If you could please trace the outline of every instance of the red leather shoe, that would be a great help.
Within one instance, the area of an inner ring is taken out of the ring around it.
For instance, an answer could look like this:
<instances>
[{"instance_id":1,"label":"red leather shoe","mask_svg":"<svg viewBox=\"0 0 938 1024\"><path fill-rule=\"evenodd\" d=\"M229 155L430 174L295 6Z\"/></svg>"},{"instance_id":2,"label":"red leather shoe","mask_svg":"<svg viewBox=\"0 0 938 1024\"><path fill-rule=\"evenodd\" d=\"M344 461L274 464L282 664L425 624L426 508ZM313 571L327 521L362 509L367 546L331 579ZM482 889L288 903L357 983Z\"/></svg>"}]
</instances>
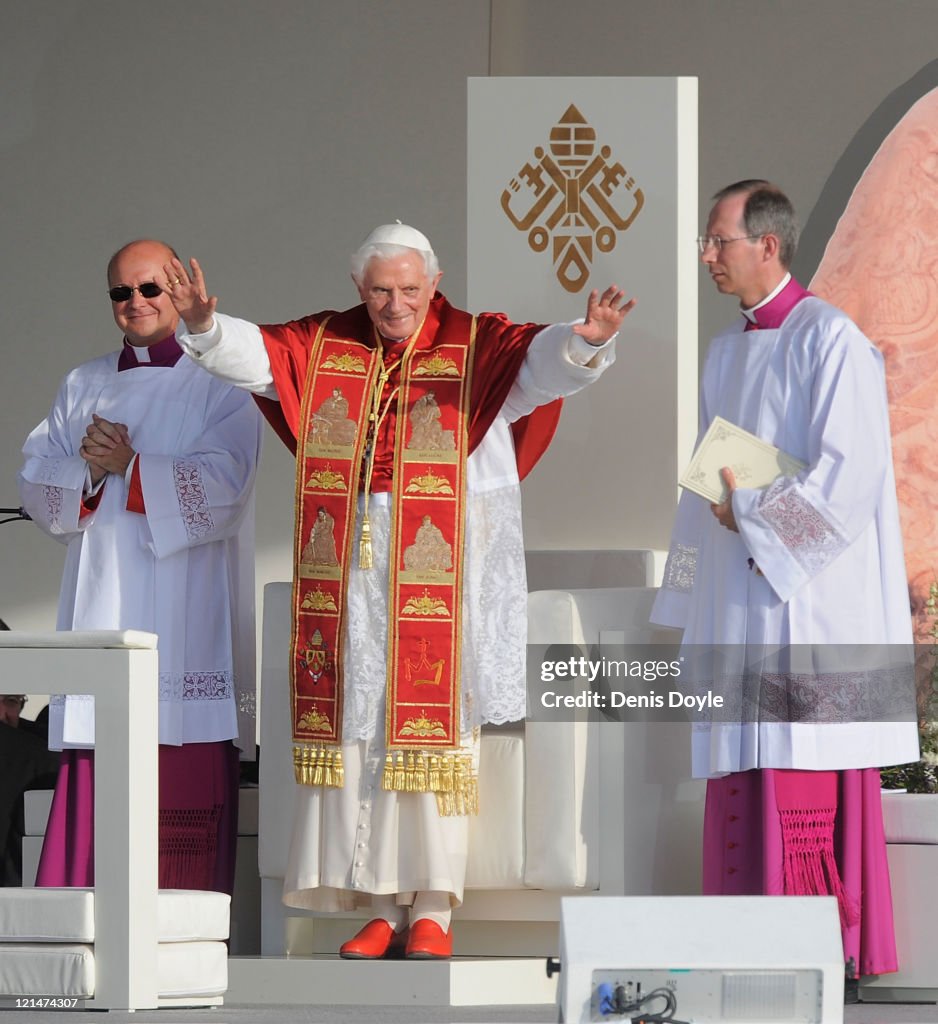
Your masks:
<instances>
[{"instance_id":1,"label":"red leather shoe","mask_svg":"<svg viewBox=\"0 0 938 1024\"><path fill-rule=\"evenodd\" d=\"M383 919L374 919L366 924L355 936L343 944L339 950L340 957L350 959L360 959L403 958L408 936L408 929L395 933L393 927Z\"/></svg>"},{"instance_id":2,"label":"red leather shoe","mask_svg":"<svg viewBox=\"0 0 938 1024\"><path fill-rule=\"evenodd\" d=\"M452 955L452 927L445 934L441 927L435 922L429 919L419 919L411 925L409 938L407 942L405 955L407 959L449 959Z\"/></svg>"}]
</instances>

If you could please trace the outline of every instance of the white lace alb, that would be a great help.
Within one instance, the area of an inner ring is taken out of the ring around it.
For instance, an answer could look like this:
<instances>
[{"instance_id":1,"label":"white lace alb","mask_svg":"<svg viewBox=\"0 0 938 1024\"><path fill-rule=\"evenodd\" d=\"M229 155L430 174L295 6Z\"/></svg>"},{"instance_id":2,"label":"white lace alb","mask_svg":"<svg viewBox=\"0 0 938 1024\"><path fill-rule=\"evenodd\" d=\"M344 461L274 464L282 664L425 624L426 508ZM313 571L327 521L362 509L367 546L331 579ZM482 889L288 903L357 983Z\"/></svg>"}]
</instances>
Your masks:
<instances>
[{"instance_id":1,"label":"white lace alb","mask_svg":"<svg viewBox=\"0 0 938 1024\"><path fill-rule=\"evenodd\" d=\"M779 477L760 496L758 508L759 512L805 571L812 575L823 569L841 553L847 545L847 540L825 519L823 515L798 492L797 486L789 477Z\"/></svg>"},{"instance_id":2,"label":"white lace alb","mask_svg":"<svg viewBox=\"0 0 938 1024\"><path fill-rule=\"evenodd\" d=\"M512 486L468 496L466 554L464 565L461 676L462 701L461 730L464 734L484 722L502 723L523 718L525 710L527 614L519 487ZM374 555L374 568L362 572L354 562L349 574L347 601L347 630L344 651L345 669L343 742L374 737L386 687L388 563L390 532L390 509L387 503L375 503L375 495L369 511ZM353 553L357 553L362 520L358 515Z\"/></svg>"}]
</instances>

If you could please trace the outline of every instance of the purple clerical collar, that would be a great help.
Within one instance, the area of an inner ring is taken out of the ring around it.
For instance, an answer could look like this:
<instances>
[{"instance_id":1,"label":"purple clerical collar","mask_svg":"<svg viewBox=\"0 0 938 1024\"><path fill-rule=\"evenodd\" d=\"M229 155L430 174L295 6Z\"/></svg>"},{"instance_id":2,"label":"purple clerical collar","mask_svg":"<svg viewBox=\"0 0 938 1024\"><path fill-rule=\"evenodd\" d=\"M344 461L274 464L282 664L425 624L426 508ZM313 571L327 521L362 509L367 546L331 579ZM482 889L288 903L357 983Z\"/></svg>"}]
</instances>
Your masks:
<instances>
[{"instance_id":1,"label":"purple clerical collar","mask_svg":"<svg viewBox=\"0 0 938 1024\"><path fill-rule=\"evenodd\" d=\"M147 347L137 347L130 344L125 337L118 363L118 372L142 366L151 366L165 368L174 367L184 353L173 334L154 344Z\"/></svg>"},{"instance_id":2,"label":"purple clerical collar","mask_svg":"<svg viewBox=\"0 0 938 1024\"><path fill-rule=\"evenodd\" d=\"M745 330L772 329L780 327L795 306L812 293L803 288L790 274L786 274L776 289L753 307L740 310L747 322Z\"/></svg>"}]
</instances>

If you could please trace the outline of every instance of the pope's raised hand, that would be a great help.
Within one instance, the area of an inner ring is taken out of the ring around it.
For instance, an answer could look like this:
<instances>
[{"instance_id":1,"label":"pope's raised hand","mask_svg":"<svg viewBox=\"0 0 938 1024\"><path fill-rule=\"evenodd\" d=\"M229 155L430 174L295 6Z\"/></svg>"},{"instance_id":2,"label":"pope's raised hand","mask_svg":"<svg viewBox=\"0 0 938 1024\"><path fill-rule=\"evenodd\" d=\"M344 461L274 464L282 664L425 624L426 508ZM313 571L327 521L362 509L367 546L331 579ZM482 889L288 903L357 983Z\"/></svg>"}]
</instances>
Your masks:
<instances>
[{"instance_id":1,"label":"pope's raised hand","mask_svg":"<svg viewBox=\"0 0 938 1024\"><path fill-rule=\"evenodd\" d=\"M573 327L573 331L591 344L598 346L608 341L620 328L623 319L637 303L635 299L624 300L624 292L615 285L611 285L600 295L596 288L591 292L588 300L585 323Z\"/></svg>"},{"instance_id":2,"label":"pope's raised hand","mask_svg":"<svg viewBox=\"0 0 938 1024\"><path fill-rule=\"evenodd\" d=\"M164 265L167 282L163 289L191 334L200 334L209 331L213 325L213 318L218 299L213 296L208 296L201 267L196 259L192 257L188 271L179 258L174 257L171 262Z\"/></svg>"}]
</instances>

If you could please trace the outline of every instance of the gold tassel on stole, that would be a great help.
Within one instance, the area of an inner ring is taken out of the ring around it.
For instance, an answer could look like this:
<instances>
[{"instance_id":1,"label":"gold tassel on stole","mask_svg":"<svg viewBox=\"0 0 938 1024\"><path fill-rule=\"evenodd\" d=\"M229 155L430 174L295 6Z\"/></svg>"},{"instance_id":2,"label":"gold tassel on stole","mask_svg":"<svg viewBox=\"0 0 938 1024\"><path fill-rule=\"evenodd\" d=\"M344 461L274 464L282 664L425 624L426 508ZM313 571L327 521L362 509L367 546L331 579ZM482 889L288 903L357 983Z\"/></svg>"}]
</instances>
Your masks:
<instances>
[{"instance_id":1,"label":"gold tassel on stole","mask_svg":"<svg viewBox=\"0 0 938 1024\"><path fill-rule=\"evenodd\" d=\"M478 813L478 780L473 768L473 759L471 755L441 755L419 751L387 752L382 779L382 788L391 792L436 793L438 810L441 816L453 816L474 815Z\"/></svg>"},{"instance_id":2,"label":"gold tassel on stole","mask_svg":"<svg viewBox=\"0 0 938 1024\"><path fill-rule=\"evenodd\" d=\"M295 779L298 784L310 786L324 786L332 788L341 788L344 784L344 768L341 748L329 748L321 746L294 746L293 757Z\"/></svg>"},{"instance_id":3,"label":"gold tassel on stole","mask_svg":"<svg viewBox=\"0 0 938 1024\"><path fill-rule=\"evenodd\" d=\"M363 515L359 551L359 567L363 570L368 570L373 568L373 551L370 522L367 512Z\"/></svg>"},{"instance_id":4,"label":"gold tassel on stole","mask_svg":"<svg viewBox=\"0 0 938 1024\"><path fill-rule=\"evenodd\" d=\"M478 782L471 755L440 754L408 750L387 753L382 776L382 789L405 793L435 793L440 816L474 815L478 813ZM295 779L298 784L331 788L342 788L344 784L344 766L341 748L323 746L297 745L293 750Z\"/></svg>"}]
</instances>

